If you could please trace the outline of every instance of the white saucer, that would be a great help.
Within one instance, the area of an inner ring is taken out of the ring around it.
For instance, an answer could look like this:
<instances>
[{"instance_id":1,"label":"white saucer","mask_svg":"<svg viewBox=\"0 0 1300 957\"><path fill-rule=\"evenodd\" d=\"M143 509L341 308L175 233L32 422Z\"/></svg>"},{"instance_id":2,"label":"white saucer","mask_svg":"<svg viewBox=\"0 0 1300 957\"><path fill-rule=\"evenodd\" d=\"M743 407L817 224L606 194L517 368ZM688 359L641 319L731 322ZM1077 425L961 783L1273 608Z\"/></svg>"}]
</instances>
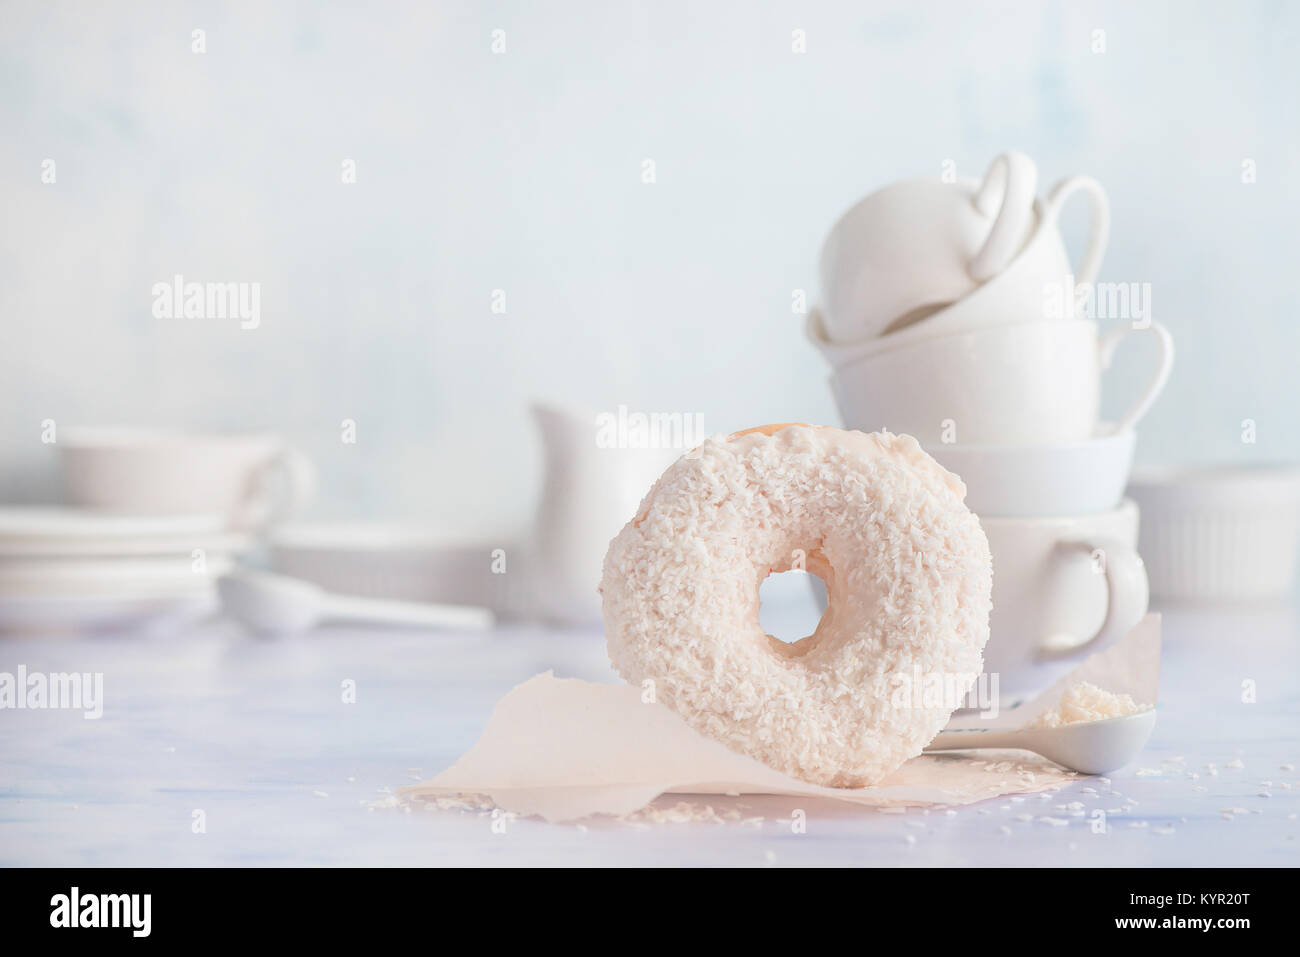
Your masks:
<instances>
[{"instance_id":1,"label":"white saucer","mask_svg":"<svg viewBox=\"0 0 1300 957\"><path fill-rule=\"evenodd\" d=\"M225 531L226 519L218 513L147 516L84 508L33 506L0 507L0 542L59 541L74 540L99 542L141 539L191 538L200 535L214 535Z\"/></svg>"},{"instance_id":2,"label":"white saucer","mask_svg":"<svg viewBox=\"0 0 1300 957\"><path fill-rule=\"evenodd\" d=\"M150 626L169 621L188 621L210 613L217 605L214 589L210 587L205 590L166 596L125 594L75 597L25 596L21 597L0 595L0 633L17 637L27 634L74 634Z\"/></svg>"},{"instance_id":3,"label":"white saucer","mask_svg":"<svg viewBox=\"0 0 1300 957\"><path fill-rule=\"evenodd\" d=\"M123 594L142 596L165 596L208 589L214 578L227 572L233 564L228 555L205 556L202 570L197 570L190 557L83 559L48 558L8 560L0 561L0 595L11 597L35 596L76 598Z\"/></svg>"},{"instance_id":4,"label":"white saucer","mask_svg":"<svg viewBox=\"0 0 1300 957\"><path fill-rule=\"evenodd\" d=\"M60 537L17 539L0 539L0 559L39 558L90 558L191 555L194 550L201 550L210 556L220 554L238 554L249 550L253 544L251 536L234 533L197 533L192 535L132 538L88 538Z\"/></svg>"}]
</instances>

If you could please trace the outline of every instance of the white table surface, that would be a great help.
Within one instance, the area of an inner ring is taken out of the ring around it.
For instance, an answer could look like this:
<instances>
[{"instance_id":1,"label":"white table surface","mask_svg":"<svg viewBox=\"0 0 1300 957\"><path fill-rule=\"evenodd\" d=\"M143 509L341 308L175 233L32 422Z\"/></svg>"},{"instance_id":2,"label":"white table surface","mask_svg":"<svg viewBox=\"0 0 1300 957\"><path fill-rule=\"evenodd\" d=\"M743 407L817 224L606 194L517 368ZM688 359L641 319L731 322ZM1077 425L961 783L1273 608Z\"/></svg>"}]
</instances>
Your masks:
<instances>
[{"instance_id":1,"label":"white table surface","mask_svg":"<svg viewBox=\"0 0 1300 957\"><path fill-rule=\"evenodd\" d=\"M392 789L443 769L472 744L494 704L513 685L542 670L596 680L611 680L600 631L514 628L477 636L329 630L289 640L260 641L219 620L151 636L0 639L0 670L103 672L106 705L100 721L61 710L0 710L0 865L845 865L1300 865L1300 627L1293 607L1166 610L1160 719L1146 754L1112 778L1114 795L1094 779L1081 778L1048 800L994 801L957 810L885 814L830 802L797 801L808 815L806 834L790 833L791 799L745 797L738 801L764 824L668 824L639 828L608 820L581 827L517 819L495 834L489 816L366 806ZM1017 821L1016 815L1070 801L1112 810L1126 798L1138 801L1103 834L1092 834L1085 815L1060 828ZM341 682L356 681L357 703L342 703ZM1257 703L1242 703L1243 680L1256 682ZM195 808L206 817L206 833L191 831Z\"/></svg>"}]
</instances>

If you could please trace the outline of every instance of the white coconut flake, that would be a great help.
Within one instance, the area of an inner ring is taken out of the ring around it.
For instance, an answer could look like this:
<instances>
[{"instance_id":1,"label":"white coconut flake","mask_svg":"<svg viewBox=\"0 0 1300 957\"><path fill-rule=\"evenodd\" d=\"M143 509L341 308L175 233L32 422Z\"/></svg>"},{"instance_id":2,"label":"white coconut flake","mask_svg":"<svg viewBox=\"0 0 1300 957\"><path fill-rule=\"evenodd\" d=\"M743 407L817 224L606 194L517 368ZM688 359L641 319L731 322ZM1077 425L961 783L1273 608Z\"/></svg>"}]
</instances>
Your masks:
<instances>
[{"instance_id":1,"label":"white coconut flake","mask_svg":"<svg viewBox=\"0 0 1300 957\"><path fill-rule=\"evenodd\" d=\"M1056 707L1036 717L1027 727L1034 728L1053 728L1123 716L1151 710L1151 705L1138 704L1130 695L1112 693L1085 681L1073 684L1065 691Z\"/></svg>"}]
</instances>

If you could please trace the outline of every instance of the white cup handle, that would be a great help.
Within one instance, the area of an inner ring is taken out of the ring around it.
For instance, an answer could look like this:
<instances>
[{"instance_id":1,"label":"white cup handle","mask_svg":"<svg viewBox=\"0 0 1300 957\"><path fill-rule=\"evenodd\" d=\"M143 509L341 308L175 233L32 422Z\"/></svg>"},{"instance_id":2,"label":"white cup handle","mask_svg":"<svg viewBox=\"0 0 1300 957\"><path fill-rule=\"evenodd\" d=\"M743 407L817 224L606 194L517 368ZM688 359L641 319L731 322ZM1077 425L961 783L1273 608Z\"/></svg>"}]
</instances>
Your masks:
<instances>
[{"instance_id":1,"label":"white cup handle","mask_svg":"<svg viewBox=\"0 0 1300 957\"><path fill-rule=\"evenodd\" d=\"M1091 210L1091 225L1089 237L1081 261L1075 269L1076 283L1091 283L1096 277L1108 243L1110 220L1108 197L1101 185L1089 176L1073 176L1062 180L1053 187L1045 202L1043 222L1038 225L1040 229L1054 223L1058 217L1067 199L1076 191L1083 190L1088 194Z\"/></svg>"},{"instance_id":2,"label":"white cup handle","mask_svg":"<svg viewBox=\"0 0 1300 957\"><path fill-rule=\"evenodd\" d=\"M301 511L314 494L316 487L316 469L306 455L291 447L284 447L256 471L248 485L245 498L237 513L236 526L245 529L262 529L286 520ZM283 476L282 492L273 498L269 489L277 472Z\"/></svg>"},{"instance_id":3,"label":"white cup handle","mask_svg":"<svg viewBox=\"0 0 1300 957\"><path fill-rule=\"evenodd\" d=\"M1120 342L1135 333L1150 333L1157 342L1157 361L1154 375L1133 405L1114 425L1105 429L1105 434L1118 434L1132 429L1147 411L1166 385L1171 371L1174 357L1174 347L1172 338L1167 329L1160 324L1153 321L1144 326L1126 326L1112 330L1099 339L1099 362L1103 371L1110 367L1115 352Z\"/></svg>"},{"instance_id":4,"label":"white cup handle","mask_svg":"<svg viewBox=\"0 0 1300 957\"><path fill-rule=\"evenodd\" d=\"M1022 152L1007 152L993 159L973 203L983 215L996 218L984 244L968 266L969 275L977 282L983 282L1002 271L1016 255L1023 240L1030 228L1037 185L1037 169L1032 160Z\"/></svg>"},{"instance_id":5,"label":"white cup handle","mask_svg":"<svg viewBox=\"0 0 1300 957\"><path fill-rule=\"evenodd\" d=\"M1145 615L1149 606L1149 586L1145 565L1135 548L1118 539L1103 537L1094 539L1062 543L1067 549L1083 551L1092 556L1101 555L1108 594L1107 613L1097 633L1083 642L1064 646L1045 643L1038 648L1041 658L1057 661L1080 657L1104 649L1129 632Z\"/></svg>"}]
</instances>

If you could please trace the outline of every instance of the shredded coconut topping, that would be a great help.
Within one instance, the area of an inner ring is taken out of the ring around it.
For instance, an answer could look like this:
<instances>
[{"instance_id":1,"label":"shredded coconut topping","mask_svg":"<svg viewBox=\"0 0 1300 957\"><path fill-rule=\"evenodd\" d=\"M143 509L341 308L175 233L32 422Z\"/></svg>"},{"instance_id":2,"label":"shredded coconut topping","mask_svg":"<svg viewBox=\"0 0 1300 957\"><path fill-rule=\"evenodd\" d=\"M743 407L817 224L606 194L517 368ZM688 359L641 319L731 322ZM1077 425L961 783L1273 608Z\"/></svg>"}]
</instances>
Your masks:
<instances>
[{"instance_id":1,"label":"shredded coconut topping","mask_svg":"<svg viewBox=\"0 0 1300 957\"><path fill-rule=\"evenodd\" d=\"M605 560L601 588L610 658L619 674L636 685L652 682L656 697L704 735L802 780L829 786L858 787L877 782L920 751L947 722L952 708L939 703L892 702L898 675L966 675L962 695L982 670L981 652L988 636L992 559L978 519L963 505L964 486L908 437L796 425L711 440L673 464L646 495L635 518L613 540ZM764 633L758 622L759 586L767 574L795 568L800 561L827 582L829 607L813 636L788 645Z\"/></svg>"},{"instance_id":2,"label":"shredded coconut topping","mask_svg":"<svg viewBox=\"0 0 1300 957\"><path fill-rule=\"evenodd\" d=\"M1052 728L1133 714L1149 710L1151 705L1139 705L1129 694L1114 694L1085 681L1073 684L1068 688L1055 708L1040 715L1028 725L1032 728ZM1140 769L1138 774L1159 775L1159 770Z\"/></svg>"}]
</instances>

